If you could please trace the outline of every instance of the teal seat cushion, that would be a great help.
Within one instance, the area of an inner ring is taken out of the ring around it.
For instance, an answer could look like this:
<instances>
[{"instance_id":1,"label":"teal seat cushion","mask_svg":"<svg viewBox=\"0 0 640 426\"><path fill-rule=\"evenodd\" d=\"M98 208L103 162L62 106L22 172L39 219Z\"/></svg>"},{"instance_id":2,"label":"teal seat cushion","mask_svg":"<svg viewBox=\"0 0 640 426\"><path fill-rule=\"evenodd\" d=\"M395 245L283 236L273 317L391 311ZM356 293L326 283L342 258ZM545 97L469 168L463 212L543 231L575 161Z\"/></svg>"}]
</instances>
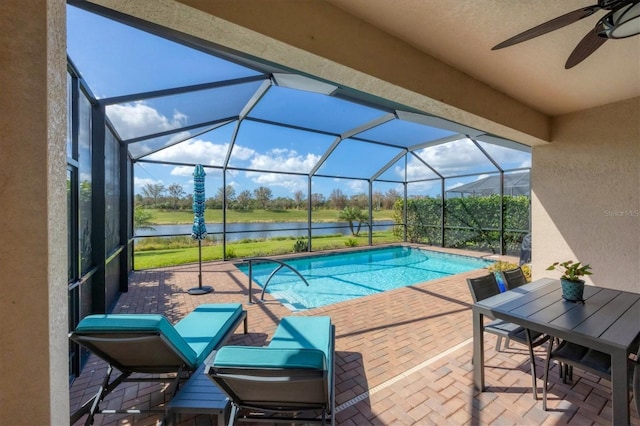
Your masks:
<instances>
[{"instance_id":1,"label":"teal seat cushion","mask_svg":"<svg viewBox=\"0 0 640 426\"><path fill-rule=\"evenodd\" d=\"M108 334L125 332L156 333L162 335L187 362L193 368L197 368L211 352L215 348L220 344L225 335L242 314L242 304L204 304L199 306L181 320L174 327L163 315L153 314L111 314L91 315L84 318L78 325L75 331L76 334Z\"/></svg>"},{"instance_id":2,"label":"teal seat cushion","mask_svg":"<svg viewBox=\"0 0 640 426\"><path fill-rule=\"evenodd\" d=\"M317 349L322 351L328 360L333 357L331 345L332 334L330 317L326 316L298 317L294 316L290 316L282 319L273 336L268 348L296 348Z\"/></svg>"},{"instance_id":3,"label":"teal seat cushion","mask_svg":"<svg viewBox=\"0 0 640 426\"><path fill-rule=\"evenodd\" d=\"M196 354L197 364L202 363L207 356L217 347L225 335L242 314L242 305L238 303L230 303L228 304L206 304L200 305L175 325L175 329L184 340Z\"/></svg>"},{"instance_id":4,"label":"teal seat cushion","mask_svg":"<svg viewBox=\"0 0 640 426\"><path fill-rule=\"evenodd\" d=\"M293 348L252 347L248 346L225 346L216 352L213 366L217 368L244 368L249 369L254 368L281 369L292 368L322 370L327 370L326 358L323 351L316 349Z\"/></svg>"},{"instance_id":5,"label":"teal seat cushion","mask_svg":"<svg viewBox=\"0 0 640 426\"><path fill-rule=\"evenodd\" d=\"M193 367L199 365L198 355L173 326L164 316L156 314L99 314L88 316L81 320L76 328L75 333L79 335L86 334L102 334L133 333L156 334L163 335L173 346L177 353L181 353L184 359Z\"/></svg>"}]
</instances>

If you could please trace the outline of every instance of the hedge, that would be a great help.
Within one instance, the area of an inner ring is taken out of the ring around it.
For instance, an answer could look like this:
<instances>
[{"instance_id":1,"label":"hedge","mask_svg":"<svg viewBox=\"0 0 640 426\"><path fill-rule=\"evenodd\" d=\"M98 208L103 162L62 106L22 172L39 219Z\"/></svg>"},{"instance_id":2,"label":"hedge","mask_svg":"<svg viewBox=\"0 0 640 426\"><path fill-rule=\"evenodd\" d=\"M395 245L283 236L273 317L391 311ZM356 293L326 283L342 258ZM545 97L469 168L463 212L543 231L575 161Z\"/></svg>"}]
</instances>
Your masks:
<instances>
[{"instance_id":1,"label":"hedge","mask_svg":"<svg viewBox=\"0 0 640 426\"><path fill-rule=\"evenodd\" d=\"M503 229L505 249L508 254L518 254L523 235L529 232L530 202L528 196L504 196L501 201L499 194L489 196L459 197L445 200L443 213L441 198L424 197L407 200L407 221L406 225L407 241L447 247L468 249L496 253L500 253L500 234ZM394 234L401 238L404 230L403 223L404 200L398 200L394 206ZM500 223L500 213L502 207L504 214L503 220L504 226ZM443 218L444 220L444 243L442 232Z\"/></svg>"}]
</instances>

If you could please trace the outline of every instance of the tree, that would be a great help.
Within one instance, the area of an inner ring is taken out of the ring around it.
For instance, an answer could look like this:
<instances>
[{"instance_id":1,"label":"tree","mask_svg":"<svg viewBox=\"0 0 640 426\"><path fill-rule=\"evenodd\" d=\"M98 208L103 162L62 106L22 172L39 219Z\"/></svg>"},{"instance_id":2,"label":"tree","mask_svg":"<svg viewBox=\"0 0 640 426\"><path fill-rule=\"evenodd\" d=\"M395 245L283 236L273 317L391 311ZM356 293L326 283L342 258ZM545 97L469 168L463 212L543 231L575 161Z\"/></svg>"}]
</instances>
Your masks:
<instances>
[{"instance_id":1,"label":"tree","mask_svg":"<svg viewBox=\"0 0 640 426\"><path fill-rule=\"evenodd\" d=\"M167 189L169 196L173 204L173 209L177 209L179 200L185 195L185 193L182 186L176 183L172 183Z\"/></svg>"},{"instance_id":2,"label":"tree","mask_svg":"<svg viewBox=\"0 0 640 426\"><path fill-rule=\"evenodd\" d=\"M260 208L267 209L270 200L272 196L272 192L270 188L262 186L254 189L254 195L259 204Z\"/></svg>"},{"instance_id":3,"label":"tree","mask_svg":"<svg viewBox=\"0 0 640 426\"><path fill-rule=\"evenodd\" d=\"M325 198L323 194L319 193L313 193L311 197L312 210L313 209L317 209L321 207L325 202Z\"/></svg>"},{"instance_id":4,"label":"tree","mask_svg":"<svg viewBox=\"0 0 640 426\"><path fill-rule=\"evenodd\" d=\"M346 208L345 207L347 203L347 198L344 194L340 189L336 188L337 189L333 189L330 195L329 200L330 204L336 209L340 210L344 208Z\"/></svg>"},{"instance_id":5,"label":"tree","mask_svg":"<svg viewBox=\"0 0 640 426\"><path fill-rule=\"evenodd\" d=\"M245 210L249 210L251 202L253 199L251 192L248 190L244 190L237 196L236 201L238 208Z\"/></svg>"},{"instance_id":6,"label":"tree","mask_svg":"<svg viewBox=\"0 0 640 426\"><path fill-rule=\"evenodd\" d=\"M133 225L135 230L140 229L148 229L152 230L156 229L151 225L155 224L151 221L153 214L148 210L137 206L134 210L134 216Z\"/></svg>"},{"instance_id":7,"label":"tree","mask_svg":"<svg viewBox=\"0 0 640 426\"><path fill-rule=\"evenodd\" d=\"M285 197L277 197L277 198L271 201L271 207L277 209L283 210L292 208L294 203L294 202L291 198Z\"/></svg>"},{"instance_id":8,"label":"tree","mask_svg":"<svg viewBox=\"0 0 640 426\"><path fill-rule=\"evenodd\" d=\"M362 193L358 194L356 194L351 196L349 203L350 205L358 207L361 209L367 209L368 207L368 198L366 194Z\"/></svg>"},{"instance_id":9,"label":"tree","mask_svg":"<svg viewBox=\"0 0 640 426\"><path fill-rule=\"evenodd\" d=\"M382 207L382 202L384 198L384 195L379 191L374 191L372 195L373 204L372 208L376 210L380 210Z\"/></svg>"},{"instance_id":10,"label":"tree","mask_svg":"<svg viewBox=\"0 0 640 426\"><path fill-rule=\"evenodd\" d=\"M340 219L348 222L352 236L358 237L361 228L362 222L368 220L368 215L358 207L354 207L348 206L341 210L338 216ZM358 222L357 228L354 230L354 222Z\"/></svg>"},{"instance_id":11,"label":"tree","mask_svg":"<svg viewBox=\"0 0 640 426\"><path fill-rule=\"evenodd\" d=\"M223 189L221 186L218 190L216 195L216 199L222 204L224 203L224 198L226 193L226 204L227 210L231 204L235 199L235 188L231 185L225 185L227 186Z\"/></svg>"},{"instance_id":12,"label":"tree","mask_svg":"<svg viewBox=\"0 0 640 426\"><path fill-rule=\"evenodd\" d=\"M383 201L384 209L393 209L396 202L398 200L402 198L400 194L397 190L393 189L389 189L386 193Z\"/></svg>"},{"instance_id":13,"label":"tree","mask_svg":"<svg viewBox=\"0 0 640 426\"><path fill-rule=\"evenodd\" d=\"M164 193L166 190L165 186L161 183L157 183L153 184L149 183L143 187L142 191L145 197L149 198L153 201L152 205L155 207L157 206L159 199Z\"/></svg>"},{"instance_id":14,"label":"tree","mask_svg":"<svg viewBox=\"0 0 640 426\"><path fill-rule=\"evenodd\" d=\"M304 192L300 190L296 191L295 190L294 197L296 209L299 209L303 202L304 202L305 198Z\"/></svg>"},{"instance_id":15,"label":"tree","mask_svg":"<svg viewBox=\"0 0 640 426\"><path fill-rule=\"evenodd\" d=\"M89 204L91 203L92 195L92 186L90 181L88 180L83 180L80 184L80 204L83 205Z\"/></svg>"},{"instance_id":16,"label":"tree","mask_svg":"<svg viewBox=\"0 0 640 426\"><path fill-rule=\"evenodd\" d=\"M178 208L184 210L191 210L193 205L193 195L191 194L186 194L184 197L179 200Z\"/></svg>"}]
</instances>

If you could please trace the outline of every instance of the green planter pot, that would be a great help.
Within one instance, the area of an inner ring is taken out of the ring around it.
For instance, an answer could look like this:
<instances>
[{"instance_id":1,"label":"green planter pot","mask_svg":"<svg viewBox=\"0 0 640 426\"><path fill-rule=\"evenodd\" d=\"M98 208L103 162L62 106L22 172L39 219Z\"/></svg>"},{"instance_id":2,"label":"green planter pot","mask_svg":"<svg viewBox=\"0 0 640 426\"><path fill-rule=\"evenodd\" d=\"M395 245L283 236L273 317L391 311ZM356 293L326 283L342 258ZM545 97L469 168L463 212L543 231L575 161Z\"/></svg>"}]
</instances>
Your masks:
<instances>
[{"instance_id":1,"label":"green planter pot","mask_svg":"<svg viewBox=\"0 0 640 426\"><path fill-rule=\"evenodd\" d=\"M562 295L565 300L573 302L583 302L583 294L585 282L581 280L577 282L573 281L569 281L561 278Z\"/></svg>"}]
</instances>

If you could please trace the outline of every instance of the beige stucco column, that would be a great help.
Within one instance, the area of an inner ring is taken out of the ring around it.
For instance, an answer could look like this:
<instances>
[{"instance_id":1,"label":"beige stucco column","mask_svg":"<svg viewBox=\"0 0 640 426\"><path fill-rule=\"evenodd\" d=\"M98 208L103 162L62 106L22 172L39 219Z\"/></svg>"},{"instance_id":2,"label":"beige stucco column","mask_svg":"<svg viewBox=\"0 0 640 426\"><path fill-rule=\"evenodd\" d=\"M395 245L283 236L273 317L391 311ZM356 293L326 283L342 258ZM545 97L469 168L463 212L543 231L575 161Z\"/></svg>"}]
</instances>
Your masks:
<instances>
[{"instance_id":1,"label":"beige stucco column","mask_svg":"<svg viewBox=\"0 0 640 426\"><path fill-rule=\"evenodd\" d=\"M56 425L69 424L68 385L67 299L66 160L66 33L64 0L3 0L0 4L0 412L0 424Z\"/></svg>"}]
</instances>

